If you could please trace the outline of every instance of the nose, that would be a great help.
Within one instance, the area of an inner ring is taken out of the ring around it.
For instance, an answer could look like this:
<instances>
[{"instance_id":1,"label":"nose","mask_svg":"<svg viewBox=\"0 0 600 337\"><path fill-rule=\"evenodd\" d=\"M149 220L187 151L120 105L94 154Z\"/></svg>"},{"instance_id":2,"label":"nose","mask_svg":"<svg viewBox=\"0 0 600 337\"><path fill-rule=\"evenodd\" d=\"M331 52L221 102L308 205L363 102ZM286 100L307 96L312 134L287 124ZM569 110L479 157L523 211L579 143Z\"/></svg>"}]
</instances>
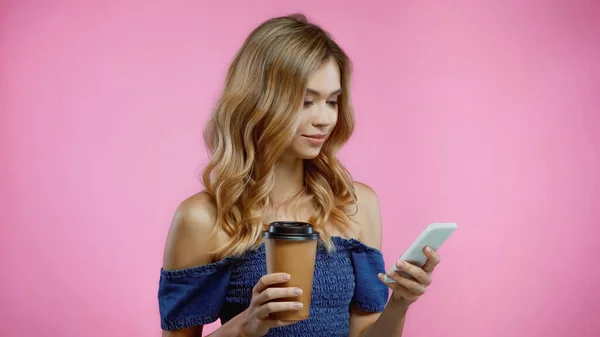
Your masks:
<instances>
[{"instance_id":1,"label":"nose","mask_svg":"<svg viewBox=\"0 0 600 337\"><path fill-rule=\"evenodd\" d=\"M326 104L318 104L313 111L313 115L312 122L313 126L318 127L327 127L332 125L335 120L336 111Z\"/></svg>"}]
</instances>

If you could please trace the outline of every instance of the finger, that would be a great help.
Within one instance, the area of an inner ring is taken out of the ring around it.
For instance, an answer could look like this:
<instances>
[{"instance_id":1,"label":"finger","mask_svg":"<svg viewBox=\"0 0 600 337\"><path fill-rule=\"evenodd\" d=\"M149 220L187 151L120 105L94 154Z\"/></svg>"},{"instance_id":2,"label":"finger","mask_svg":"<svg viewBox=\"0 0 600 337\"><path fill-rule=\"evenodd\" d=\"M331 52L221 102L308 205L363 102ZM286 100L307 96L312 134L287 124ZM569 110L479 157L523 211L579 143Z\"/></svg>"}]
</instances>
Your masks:
<instances>
[{"instance_id":1,"label":"finger","mask_svg":"<svg viewBox=\"0 0 600 337\"><path fill-rule=\"evenodd\" d=\"M387 285L393 292L393 296L403 298L408 301L411 302L415 301L421 295L418 295L412 292L408 289L402 285L395 281L391 283L386 283L383 278L384 274L382 273L378 276L380 280L380 281Z\"/></svg>"},{"instance_id":2,"label":"finger","mask_svg":"<svg viewBox=\"0 0 600 337\"><path fill-rule=\"evenodd\" d=\"M300 302L268 302L263 305L258 309L257 314L259 318L264 319L268 318L270 313L278 312L283 311L295 311L301 309L304 305Z\"/></svg>"},{"instance_id":3,"label":"finger","mask_svg":"<svg viewBox=\"0 0 600 337\"><path fill-rule=\"evenodd\" d=\"M253 289L254 294L259 294L261 293L270 286L274 284L282 283L287 281L290 279L290 275L285 273L276 273L272 274L268 274L261 277Z\"/></svg>"},{"instance_id":4,"label":"finger","mask_svg":"<svg viewBox=\"0 0 600 337\"><path fill-rule=\"evenodd\" d=\"M272 287L268 288L258 295L255 300L257 305L261 305L269 301L280 298L293 298L298 296L302 294L302 290L299 288L288 287L284 288Z\"/></svg>"},{"instance_id":5,"label":"finger","mask_svg":"<svg viewBox=\"0 0 600 337\"><path fill-rule=\"evenodd\" d=\"M378 276L379 280L385 284L389 288L394 291L398 290L402 290L399 288L403 288L391 277L389 277L392 281L393 282L386 281L383 276L387 274L379 273Z\"/></svg>"},{"instance_id":6,"label":"finger","mask_svg":"<svg viewBox=\"0 0 600 337\"><path fill-rule=\"evenodd\" d=\"M436 251L432 247L426 246L424 249L424 254L427 256L427 260L425 264L422 268L425 272L429 273L433 272L433 271L440 261L440 257Z\"/></svg>"},{"instance_id":7,"label":"finger","mask_svg":"<svg viewBox=\"0 0 600 337\"><path fill-rule=\"evenodd\" d=\"M273 320L267 320L266 323L269 328L280 327L281 327L294 324L298 322L296 321L291 321Z\"/></svg>"},{"instance_id":8,"label":"finger","mask_svg":"<svg viewBox=\"0 0 600 337\"><path fill-rule=\"evenodd\" d=\"M428 286L431 282L431 277L421 268L405 261L399 261L396 265L398 271L393 273L402 277L408 279L399 273L404 272L411 276L419 283L423 285Z\"/></svg>"},{"instance_id":9,"label":"finger","mask_svg":"<svg viewBox=\"0 0 600 337\"><path fill-rule=\"evenodd\" d=\"M406 289L412 296L416 295L420 295L424 294L426 290L425 286L415 281L402 276L397 273L388 273L388 277L395 281L396 285L393 289L395 291L399 290L402 288Z\"/></svg>"}]
</instances>

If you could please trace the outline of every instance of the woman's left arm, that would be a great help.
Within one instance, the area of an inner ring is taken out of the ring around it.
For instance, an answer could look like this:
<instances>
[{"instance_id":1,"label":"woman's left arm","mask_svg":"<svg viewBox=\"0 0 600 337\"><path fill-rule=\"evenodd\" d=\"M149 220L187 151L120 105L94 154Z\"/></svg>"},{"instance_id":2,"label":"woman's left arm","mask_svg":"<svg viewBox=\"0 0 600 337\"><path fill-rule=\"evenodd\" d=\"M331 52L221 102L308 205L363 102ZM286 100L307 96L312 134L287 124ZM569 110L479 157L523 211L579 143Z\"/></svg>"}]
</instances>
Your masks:
<instances>
[{"instance_id":1,"label":"woman's left arm","mask_svg":"<svg viewBox=\"0 0 600 337\"><path fill-rule=\"evenodd\" d=\"M386 284L383 280L383 274L378 275L379 280L392 290L392 294L382 313L368 313L352 306L350 314L350 337L393 336L401 337L407 312L411 304L424 294L427 287L431 284L433 271L440 260L439 256L433 249L426 247L424 252L428 259L422 268L403 261L398 261L396 265L399 271L388 273L388 277L396 282ZM381 250L381 220L379 203L375 192L365 184L355 183L359 211L355 214L355 219L361 226L361 241L365 244ZM413 279L402 276L401 271L411 275Z\"/></svg>"},{"instance_id":2,"label":"woman's left arm","mask_svg":"<svg viewBox=\"0 0 600 337\"><path fill-rule=\"evenodd\" d=\"M426 289L431 283L431 277L432 273L439 261L439 255L429 247L425 247L424 252L428 259L426 263L422 268L400 260L396 265L400 271L404 271L415 279L408 278L396 272L388 272L388 276L396 282L392 283L386 283L388 287L392 289L392 294L385 308L376 321L360 332L359 337L383 336L402 336L403 327L408 309L419 297L425 293ZM382 283L383 281L383 274L377 275Z\"/></svg>"}]
</instances>

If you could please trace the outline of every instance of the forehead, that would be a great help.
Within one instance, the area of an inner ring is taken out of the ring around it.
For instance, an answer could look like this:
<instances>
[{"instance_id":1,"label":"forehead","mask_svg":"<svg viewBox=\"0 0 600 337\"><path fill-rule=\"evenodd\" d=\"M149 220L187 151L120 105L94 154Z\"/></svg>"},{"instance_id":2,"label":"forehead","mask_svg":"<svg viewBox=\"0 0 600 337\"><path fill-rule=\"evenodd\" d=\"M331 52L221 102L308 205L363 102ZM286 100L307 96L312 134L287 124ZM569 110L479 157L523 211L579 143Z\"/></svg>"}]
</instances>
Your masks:
<instances>
[{"instance_id":1,"label":"forehead","mask_svg":"<svg viewBox=\"0 0 600 337\"><path fill-rule=\"evenodd\" d=\"M309 78L308 83L308 87L315 90L323 93L327 93L332 92L340 88L340 71L338 65L332 60L328 60L319 67Z\"/></svg>"}]
</instances>

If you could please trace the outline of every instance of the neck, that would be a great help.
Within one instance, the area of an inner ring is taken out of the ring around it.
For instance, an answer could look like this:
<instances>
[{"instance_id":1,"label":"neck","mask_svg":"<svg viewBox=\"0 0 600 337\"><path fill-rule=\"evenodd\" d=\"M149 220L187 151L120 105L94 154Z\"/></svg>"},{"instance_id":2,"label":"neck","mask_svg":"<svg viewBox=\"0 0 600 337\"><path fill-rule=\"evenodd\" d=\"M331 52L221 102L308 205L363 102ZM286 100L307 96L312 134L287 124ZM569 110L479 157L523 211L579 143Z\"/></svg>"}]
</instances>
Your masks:
<instances>
[{"instance_id":1,"label":"neck","mask_svg":"<svg viewBox=\"0 0 600 337\"><path fill-rule=\"evenodd\" d=\"M296 194L304 188L304 163L303 159L297 158L284 158L286 157L280 159L275 168L275 183L271 193L271 198L275 204L282 203L292 196Z\"/></svg>"}]
</instances>

